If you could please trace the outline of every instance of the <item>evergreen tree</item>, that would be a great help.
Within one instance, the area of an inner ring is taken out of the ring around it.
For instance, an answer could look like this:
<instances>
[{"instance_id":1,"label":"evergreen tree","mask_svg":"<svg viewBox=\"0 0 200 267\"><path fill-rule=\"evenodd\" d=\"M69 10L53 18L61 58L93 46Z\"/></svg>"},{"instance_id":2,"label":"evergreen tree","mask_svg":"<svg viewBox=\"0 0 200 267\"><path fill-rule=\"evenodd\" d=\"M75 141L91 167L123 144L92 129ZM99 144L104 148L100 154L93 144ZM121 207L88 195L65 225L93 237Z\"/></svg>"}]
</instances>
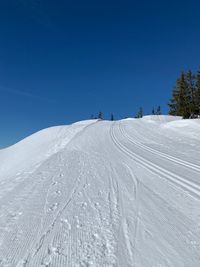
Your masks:
<instances>
[{"instance_id":1,"label":"evergreen tree","mask_svg":"<svg viewBox=\"0 0 200 267\"><path fill-rule=\"evenodd\" d=\"M195 114L198 116L200 116L200 69L197 73L196 78L196 83L195 98Z\"/></svg>"},{"instance_id":2,"label":"evergreen tree","mask_svg":"<svg viewBox=\"0 0 200 267\"><path fill-rule=\"evenodd\" d=\"M161 108L162 107L158 106L156 111L156 115L161 115Z\"/></svg>"},{"instance_id":3,"label":"evergreen tree","mask_svg":"<svg viewBox=\"0 0 200 267\"><path fill-rule=\"evenodd\" d=\"M103 119L103 113L100 111L98 114L98 119L104 120Z\"/></svg>"},{"instance_id":4,"label":"evergreen tree","mask_svg":"<svg viewBox=\"0 0 200 267\"><path fill-rule=\"evenodd\" d=\"M168 104L170 109L169 112L170 115L182 116L184 118L189 118L190 116L190 100L188 92L190 92L189 91L186 79L186 76L183 72L180 77L180 78L177 79L176 84L172 93L172 99L171 99L169 104Z\"/></svg>"},{"instance_id":5,"label":"evergreen tree","mask_svg":"<svg viewBox=\"0 0 200 267\"><path fill-rule=\"evenodd\" d=\"M111 113L111 117L110 120L113 121L114 121L114 117L113 113Z\"/></svg>"},{"instance_id":6,"label":"evergreen tree","mask_svg":"<svg viewBox=\"0 0 200 267\"><path fill-rule=\"evenodd\" d=\"M136 118L142 118L143 116L143 109L144 108L140 107L138 112L136 116Z\"/></svg>"},{"instance_id":7,"label":"evergreen tree","mask_svg":"<svg viewBox=\"0 0 200 267\"><path fill-rule=\"evenodd\" d=\"M180 77L177 79L176 84L172 93L172 99L170 100L169 107L169 114L182 116L184 118L195 118L199 116L200 116L200 69L195 76L190 70L186 74L182 73Z\"/></svg>"},{"instance_id":8,"label":"evergreen tree","mask_svg":"<svg viewBox=\"0 0 200 267\"><path fill-rule=\"evenodd\" d=\"M191 71L188 71L186 75L187 90L187 94L186 99L187 99L188 111L190 114L189 118L190 117L191 118L195 117L196 109L195 97L196 87L196 79L195 75L193 75Z\"/></svg>"},{"instance_id":9,"label":"evergreen tree","mask_svg":"<svg viewBox=\"0 0 200 267\"><path fill-rule=\"evenodd\" d=\"M152 111L152 115L155 115L155 110L153 106Z\"/></svg>"}]
</instances>

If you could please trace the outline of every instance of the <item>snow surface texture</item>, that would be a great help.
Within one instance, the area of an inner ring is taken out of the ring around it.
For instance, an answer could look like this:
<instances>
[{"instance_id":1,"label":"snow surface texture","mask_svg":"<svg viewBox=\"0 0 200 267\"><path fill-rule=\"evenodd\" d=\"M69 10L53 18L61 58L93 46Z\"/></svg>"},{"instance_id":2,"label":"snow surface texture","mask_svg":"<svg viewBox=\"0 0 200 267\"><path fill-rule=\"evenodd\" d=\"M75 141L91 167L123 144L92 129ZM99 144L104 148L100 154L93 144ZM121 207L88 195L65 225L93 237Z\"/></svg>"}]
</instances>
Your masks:
<instances>
[{"instance_id":1,"label":"snow surface texture","mask_svg":"<svg viewBox=\"0 0 200 267\"><path fill-rule=\"evenodd\" d=\"M114 122L102 121L85 121L67 126L54 127L39 132L27 138L11 147L0 151L0 267L16 267L65 266L69 267L112 266L159 267L163 266L176 267L200 267L200 261L200 120L182 120L178 117L162 116L147 116L141 119L128 119Z\"/></svg>"}]
</instances>

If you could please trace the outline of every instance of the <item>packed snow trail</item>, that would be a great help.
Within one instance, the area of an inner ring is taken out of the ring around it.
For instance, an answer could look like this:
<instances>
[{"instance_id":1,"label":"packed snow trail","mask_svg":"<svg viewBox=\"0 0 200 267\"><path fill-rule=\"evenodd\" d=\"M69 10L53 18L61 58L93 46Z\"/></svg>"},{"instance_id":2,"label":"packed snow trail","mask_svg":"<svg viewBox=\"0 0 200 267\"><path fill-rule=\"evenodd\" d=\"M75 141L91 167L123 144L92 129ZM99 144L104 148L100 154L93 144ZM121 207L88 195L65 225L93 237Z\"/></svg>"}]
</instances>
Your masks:
<instances>
[{"instance_id":1,"label":"packed snow trail","mask_svg":"<svg viewBox=\"0 0 200 267\"><path fill-rule=\"evenodd\" d=\"M115 122L101 121L85 121L66 126L54 127L39 132L11 147L0 151L0 267L34 267L45 266L51 267L65 266L69 267L82 266L93 266L146 267L153 266L196 267L200 266L200 121L196 120L182 120L178 117L162 116L148 116L141 119L129 119Z\"/></svg>"}]
</instances>

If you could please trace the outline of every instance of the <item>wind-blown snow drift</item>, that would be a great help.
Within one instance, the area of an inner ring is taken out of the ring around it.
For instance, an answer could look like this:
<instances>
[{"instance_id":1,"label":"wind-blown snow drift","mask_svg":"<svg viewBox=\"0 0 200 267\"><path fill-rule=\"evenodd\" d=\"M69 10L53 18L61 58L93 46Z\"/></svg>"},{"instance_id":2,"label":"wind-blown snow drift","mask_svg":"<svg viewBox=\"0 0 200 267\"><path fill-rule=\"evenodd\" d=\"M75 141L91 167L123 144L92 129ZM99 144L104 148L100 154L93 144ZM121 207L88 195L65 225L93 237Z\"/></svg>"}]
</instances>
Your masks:
<instances>
[{"instance_id":1,"label":"wind-blown snow drift","mask_svg":"<svg viewBox=\"0 0 200 267\"><path fill-rule=\"evenodd\" d=\"M52 127L39 132L6 149L0 151L0 266L21 267L56 266L115 266L124 267L128 266L145 267L153 266L200 267L200 131L200 120L183 120L179 117L161 116L147 116L140 119L129 119L113 122L89 120L66 126Z\"/></svg>"}]
</instances>

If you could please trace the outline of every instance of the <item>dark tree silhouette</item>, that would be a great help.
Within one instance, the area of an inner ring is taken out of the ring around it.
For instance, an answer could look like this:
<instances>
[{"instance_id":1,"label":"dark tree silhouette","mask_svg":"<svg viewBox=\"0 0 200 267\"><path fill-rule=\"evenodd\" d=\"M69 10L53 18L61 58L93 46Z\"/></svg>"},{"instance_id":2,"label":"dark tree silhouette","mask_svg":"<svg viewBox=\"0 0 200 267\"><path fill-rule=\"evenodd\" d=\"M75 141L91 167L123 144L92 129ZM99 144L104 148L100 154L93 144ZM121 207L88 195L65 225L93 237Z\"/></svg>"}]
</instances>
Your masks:
<instances>
[{"instance_id":1,"label":"dark tree silhouette","mask_svg":"<svg viewBox=\"0 0 200 267\"><path fill-rule=\"evenodd\" d=\"M114 121L114 116L112 112L111 115L110 120L113 121Z\"/></svg>"},{"instance_id":2,"label":"dark tree silhouette","mask_svg":"<svg viewBox=\"0 0 200 267\"><path fill-rule=\"evenodd\" d=\"M162 107L158 106L156 111L156 115L161 115L161 108Z\"/></svg>"},{"instance_id":3,"label":"dark tree silhouette","mask_svg":"<svg viewBox=\"0 0 200 267\"><path fill-rule=\"evenodd\" d=\"M176 84L172 92L172 97L169 104L168 104L170 109L169 112L170 116L171 115L183 116L183 118L189 118L190 116L190 108L189 104L190 102L188 98L188 88L187 84L186 77L185 73L182 72L181 76L177 79Z\"/></svg>"},{"instance_id":4,"label":"dark tree silhouette","mask_svg":"<svg viewBox=\"0 0 200 267\"><path fill-rule=\"evenodd\" d=\"M143 116L143 109L144 108L140 107L138 112L136 116L134 117L138 118L142 118Z\"/></svg>"},{"instance_id":5,"label":"dark tree silhouette","mask_svg":"<svg viewBox=\"0 0 200 267\"><path fill-rule=\"evenodd\" d=\"M100 111L98 114L97 118L98 116L98 120L99 119L103 120L103 113Z\"/></svg>"}]
</instances>

